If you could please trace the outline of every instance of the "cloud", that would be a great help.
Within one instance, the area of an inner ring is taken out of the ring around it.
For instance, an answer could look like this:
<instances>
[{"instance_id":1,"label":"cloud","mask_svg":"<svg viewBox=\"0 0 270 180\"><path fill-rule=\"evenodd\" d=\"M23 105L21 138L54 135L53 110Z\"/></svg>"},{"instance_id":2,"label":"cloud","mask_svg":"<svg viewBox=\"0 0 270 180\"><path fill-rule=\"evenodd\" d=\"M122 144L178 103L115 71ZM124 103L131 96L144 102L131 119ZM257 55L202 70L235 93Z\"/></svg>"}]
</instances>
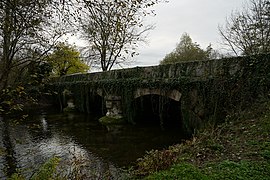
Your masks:
<instances>
[{"instance_id":1,"label":"cloud","mask_svg":"<svg viewBox=\"0 0 270 180\"><path fill-rule=\"evenodd\" d=\"M171 2L158 4L155 8L157 15L154 17L148 17L145 23L155 24L156 28L149 35L149 46L143 46L138 49L140 54L137 58L137 65L154 65L159 64L159 61L163 59L165 55L171 52L179 41L182 34L186 32L190 35L194 42L200 44L202 48L206 48L211 43L215 49L219 48L220 37L218 31L218 25L221 25L225 23L225 19L230 15L233 10L242 8L244 0L212 0L169 0Z\"/></svg>"}]
</instances>

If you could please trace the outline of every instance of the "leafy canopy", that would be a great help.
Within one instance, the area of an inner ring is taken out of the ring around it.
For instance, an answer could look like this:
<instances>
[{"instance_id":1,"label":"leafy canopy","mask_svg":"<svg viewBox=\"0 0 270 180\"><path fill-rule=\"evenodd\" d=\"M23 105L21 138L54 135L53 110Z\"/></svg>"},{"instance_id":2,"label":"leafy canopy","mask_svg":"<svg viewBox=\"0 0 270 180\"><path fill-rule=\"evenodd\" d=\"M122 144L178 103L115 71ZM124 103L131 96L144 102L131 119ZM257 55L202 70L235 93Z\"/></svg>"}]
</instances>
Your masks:
<instances>
[{"instance_id":1,"label":"leafy canopy","mask_svg":"<svg viewBox=\"0 0 270 180\"><path fill-rule=\"evenodd\" d=\"M89 68L80 58L80 54L74 47L60 43L55 48L55 49L52 54L49 55L47 60L51 65L53 69L53 74L59 76L76 73L84 73L88 71L90 69Z\"/></svg>"}]
</instances>

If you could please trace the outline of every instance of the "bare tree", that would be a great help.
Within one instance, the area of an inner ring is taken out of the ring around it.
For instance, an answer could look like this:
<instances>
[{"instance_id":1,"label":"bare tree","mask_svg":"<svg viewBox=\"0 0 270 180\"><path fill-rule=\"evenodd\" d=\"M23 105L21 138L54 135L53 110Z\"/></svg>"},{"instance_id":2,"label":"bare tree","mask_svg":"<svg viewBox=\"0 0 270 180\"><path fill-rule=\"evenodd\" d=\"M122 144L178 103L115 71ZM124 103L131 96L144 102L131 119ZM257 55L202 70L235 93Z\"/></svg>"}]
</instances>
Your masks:
<instances>
[{"instance_id":1,"label":"bare tree","mask_svg":"<svg viewBox=\"0 0 270 180\"><path fill-rule=\"evenodd\" d=\"M20 76L22 72L29 63L37 61L49 51L52 46L62 34L63 31L59 30L60 25L54 23L56 22L53 17L54 13L52 8L54 1L48 0L2 0L0 3L0 74L0 90L4 88L11 83L11 76L16 76ZM12 80L17 78L13 77Z\"/></svg>"},{"instance_id":2,"label":"bare tree","mask_svg":"<svg viewBox=\"0 0 270 180\"><path fill-rule=\"evenodd\" d=\"M243 12L235 12L231 14L230 18L227 19L225 26L219 27L219 31L222 38L225 46L229 47L230 50L236 55L248 55L262 53L270 53L270 0L251 0L247 7L243 8Z\"/></svg>"},{"instance_id":3,"label":"bare tree","mask_svg":"<svg viewBox=\"0 0 270 180\"><path fill-rule=\"evenodd\" d=\"M106 0L103 1L97 0L86 4L86 9L87 11L83 19L83 37L88 41L89 45L87 48L88 58L92 64L99 64L103 71L108 71L115 65L120 65L129 60L128 58L133 57L136 53L136 48L139 42L144 42L149 30L153 29L153 25L143 26L143 17L150 13L146 9L157 3L159 1L133 0L120 0L116 1Z\"/></svg>"}]
</instances>

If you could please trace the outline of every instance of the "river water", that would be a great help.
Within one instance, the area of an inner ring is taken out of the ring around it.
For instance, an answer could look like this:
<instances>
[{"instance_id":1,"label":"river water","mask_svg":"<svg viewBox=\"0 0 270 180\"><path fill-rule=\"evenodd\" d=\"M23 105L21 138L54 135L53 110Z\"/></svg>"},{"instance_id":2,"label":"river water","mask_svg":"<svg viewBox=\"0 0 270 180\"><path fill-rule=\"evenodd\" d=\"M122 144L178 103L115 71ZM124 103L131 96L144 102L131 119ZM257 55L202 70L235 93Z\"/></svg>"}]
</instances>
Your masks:
<instances>
[{"instance_id":1,"label":"river water","mask_svg":"<svg viewBox=\"0 0 270 180\"><path fill-rule=\"evenodd\" d=\"M12 119L6 120L0 117L0 179L5 179L12 174L15 169L20 169L18 170L29 179L33 174L39 168L41 164L56 156L61 158L60 165L60 169L64 174L68 174L77 168L90 179L101 179L109 174L112 179L118 179L123 175L122 168L127 168L135 164L137 158L142 157L146 151L153 149L162 149L174 144L181 142L183 136L180 129L170 130L163 130L157 125L144 124L132 125L126 125L119 130L109 131L99 123L96 116L84 114L72 113L61 113L47 110L45 111L39 111L35 113L31 113L23 120Z\"/></svg>"}]
</instances>

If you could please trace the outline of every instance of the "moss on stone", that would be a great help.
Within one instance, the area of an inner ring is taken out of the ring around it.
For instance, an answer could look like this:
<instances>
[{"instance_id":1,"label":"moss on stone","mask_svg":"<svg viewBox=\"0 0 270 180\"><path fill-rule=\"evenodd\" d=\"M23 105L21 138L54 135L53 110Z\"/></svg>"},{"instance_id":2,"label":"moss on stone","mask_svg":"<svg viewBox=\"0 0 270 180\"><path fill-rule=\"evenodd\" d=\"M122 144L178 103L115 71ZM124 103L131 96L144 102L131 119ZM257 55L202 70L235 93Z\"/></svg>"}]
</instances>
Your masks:
<instances>
[{"instance_id":1,"label":"moss on stone","mask_svg":"<svg viewBox=\"0 0 270 180\"><path fill-rule=\"evenodd\" d=\"M124 124L126 122L124 118L117 118L105 116L104 116L100 118L99 121L101 124L106 126L109 125L113 125Z\"/></svg>"},{"instance_id":2,"label":"moss on stone","mask_svg":"<svg viewBox=\"0 0 270 180\"><path fill-rule=\"evenodd\" d=\"M63 112L75 112L77 110L73 107L67 107L63 109Z\"/></svg>"}]
</instances>

